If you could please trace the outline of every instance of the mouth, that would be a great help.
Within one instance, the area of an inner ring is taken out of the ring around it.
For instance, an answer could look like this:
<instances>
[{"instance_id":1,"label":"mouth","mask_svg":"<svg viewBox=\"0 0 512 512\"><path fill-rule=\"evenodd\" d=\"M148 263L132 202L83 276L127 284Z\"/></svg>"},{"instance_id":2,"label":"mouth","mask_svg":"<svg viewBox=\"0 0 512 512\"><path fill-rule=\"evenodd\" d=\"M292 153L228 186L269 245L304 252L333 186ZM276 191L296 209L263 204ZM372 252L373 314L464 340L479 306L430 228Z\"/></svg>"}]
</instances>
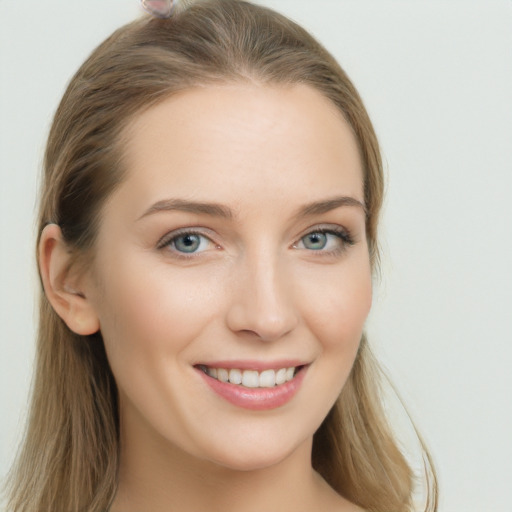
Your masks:
<instances>
[{"instance_id":1,"label":"mouth","mask_svg":"<svg viewBox=\"0 0 512 512\"><path fill-rule=\"evenodd\" d=\"M276 369L266 369L261 371L248 369L212 367L200 364L195 367L208 376L220 382L232 384L250 389L263 388L273 388L287 383L293 380L300 371L304 369L306 365L293 366Z\"/></svg>"},{"instance_id":2,"label":"mouth","mask_svg":"<svg viewBox=\"0 0 512 512\"><path fill-rule=\"evenodd\" d=\"M272 368L257 362L253 363L246 362L217 362L210 365L198 364L193 366L206 385L218 396L237 407L257 411L273 410L284 406L293 400L294 396L299 392L310 364L297 364L290 361L278 363Z\"/></svg>"}]
</instances>

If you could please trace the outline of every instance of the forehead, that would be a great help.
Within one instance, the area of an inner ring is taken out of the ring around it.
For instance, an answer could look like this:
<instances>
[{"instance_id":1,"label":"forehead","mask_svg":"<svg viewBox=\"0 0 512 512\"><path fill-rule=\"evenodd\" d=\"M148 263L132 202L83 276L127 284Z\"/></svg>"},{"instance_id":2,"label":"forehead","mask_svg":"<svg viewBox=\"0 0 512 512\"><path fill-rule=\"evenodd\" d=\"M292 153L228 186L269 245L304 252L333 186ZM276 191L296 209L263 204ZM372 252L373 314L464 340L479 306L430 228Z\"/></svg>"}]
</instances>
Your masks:
<instances>
[{"instance_id":1,"label":"forehead","mask_svg":"<svg viewBox=\"0 0 512 512\"><path fill-rule=\"evenodd\" d=\"M275 199L292 196L298 201L307 202L318 196L344 194L363 200L362 170L357 143L350 127L336 107L317 91L304 85L278 86L247 84L235 84L192 89L173 96L138 115L127 128L124 139L126 143L124 156L127 168L126 188L131 188L143 202L162 200L166 195L181 196L232 202L267 197L269 202Z\"/></svg>"}]
</instances>

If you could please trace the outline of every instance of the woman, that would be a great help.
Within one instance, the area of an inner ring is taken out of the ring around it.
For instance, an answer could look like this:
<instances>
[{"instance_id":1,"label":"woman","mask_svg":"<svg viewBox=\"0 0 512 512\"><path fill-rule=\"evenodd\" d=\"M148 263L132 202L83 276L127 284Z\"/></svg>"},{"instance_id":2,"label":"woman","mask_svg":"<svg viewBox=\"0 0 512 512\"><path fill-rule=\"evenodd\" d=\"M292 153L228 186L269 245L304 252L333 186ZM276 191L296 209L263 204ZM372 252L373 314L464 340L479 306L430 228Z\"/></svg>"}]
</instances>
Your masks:
<instances>
[{"instance_id":1,"label":"woman","mask_svg":"<svg viewBox=\"0 0 512 512\"><path fill-rule=\"evenodd\" d=\"M378 263L377 228L383 185L380 155L374 132L357 92L333 58L301 28L274 12L237 0L216 0L192 4L164 19L146 17L118 30L91 55L72 80L57 111L48 141L39 222L38 259L43 288L34 396L25 444L11 478L10 511L62 511L257 510L412 511L413 476L386 422L379 397L378 370L362 331L371 302L371 277ZM435 483L428 508L435 510Z\"/></svg>"}]
</instances>

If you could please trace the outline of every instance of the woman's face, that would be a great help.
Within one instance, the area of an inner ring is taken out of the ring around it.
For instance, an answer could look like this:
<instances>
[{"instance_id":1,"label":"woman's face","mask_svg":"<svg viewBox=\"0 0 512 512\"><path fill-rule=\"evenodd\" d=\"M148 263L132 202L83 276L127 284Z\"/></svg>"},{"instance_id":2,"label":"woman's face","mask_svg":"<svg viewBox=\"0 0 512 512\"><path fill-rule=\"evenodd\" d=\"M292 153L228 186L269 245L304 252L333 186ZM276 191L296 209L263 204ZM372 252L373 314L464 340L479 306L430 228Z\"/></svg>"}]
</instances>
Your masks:
<instances>
[{"instance_id":1,"label":"woman's face","mask_svg":"<svg viewBox=\"0 0 512 512\"><path fill-rule=\"evenodd\" d=\"M125 444L175 449L198 458L236 469L255 469L274 464L308 444L338 396L351 370L371 302L371 275L365 229L362 169L355 138L340 114L328 100L307 86L279 87L240 84L192 89L173 97L137 116L125 133L127 177L105 205L97 241L97 250L86 293L98 317L111 367L119 390L122 431Z\"/></svg>"}]
</instances>

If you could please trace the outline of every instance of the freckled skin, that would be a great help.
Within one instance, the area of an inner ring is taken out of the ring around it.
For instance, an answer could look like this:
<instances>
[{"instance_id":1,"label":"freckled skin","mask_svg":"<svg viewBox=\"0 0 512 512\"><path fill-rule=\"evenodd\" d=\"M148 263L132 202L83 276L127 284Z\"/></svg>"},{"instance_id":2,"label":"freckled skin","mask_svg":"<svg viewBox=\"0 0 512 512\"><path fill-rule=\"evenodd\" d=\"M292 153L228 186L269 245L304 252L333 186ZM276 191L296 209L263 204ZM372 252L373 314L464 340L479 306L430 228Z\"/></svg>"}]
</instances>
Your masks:
<instances>
[{"instance_id":1,"label":"freckled skin","mask_svg":"<svg viewBox=\"0 0 512 512\"><path fill-rule=\"evenodd\" d=\"M350 372L371 302L371 277L363 209L356 206L343 206L328 212L300 218L295 213L304 205L338 196L349 196L363 201L362 170L355 139L349 127L329 101L307 86L277 87L238 84L190 90L175 96L139 115L127 130L126 156L128 176L105 205L86 293L98 317L112 370L119 388L122 442L119 504L128 512L134 503L152 503L152 510L160 510L178 472L182 488L191 494L192 479L184 477L183 467L218 476L217 487L209 499L220 499L222 475L273 475L267 506L278 503L285 489L296 511L312 501L329 503L327 510L352 510L349 504L318 483L310 466L311 438L339 394ZM299 392L286 405L267 411L250 411L236 407L210 391L192 365L205 361L239 359L271 361L292 358L310 364ZM183 211L165 211L142 216L154 203L169 198L221 204L233 211L233 219ZM193 228L203 235L200 251L184 256L172 244L158 248L162 238L184 228ZM352 246L329 234L330 251L305 248L304 236L315 229L334 227L349 231L355 242ZM162 482L163 474L169 478L156 490L151 482ZM294 481L292 498L286 482ZM186 497L182 510L193 507ZM172 487L174 500L181 491Z\"/></svg>"}]
</instances>

